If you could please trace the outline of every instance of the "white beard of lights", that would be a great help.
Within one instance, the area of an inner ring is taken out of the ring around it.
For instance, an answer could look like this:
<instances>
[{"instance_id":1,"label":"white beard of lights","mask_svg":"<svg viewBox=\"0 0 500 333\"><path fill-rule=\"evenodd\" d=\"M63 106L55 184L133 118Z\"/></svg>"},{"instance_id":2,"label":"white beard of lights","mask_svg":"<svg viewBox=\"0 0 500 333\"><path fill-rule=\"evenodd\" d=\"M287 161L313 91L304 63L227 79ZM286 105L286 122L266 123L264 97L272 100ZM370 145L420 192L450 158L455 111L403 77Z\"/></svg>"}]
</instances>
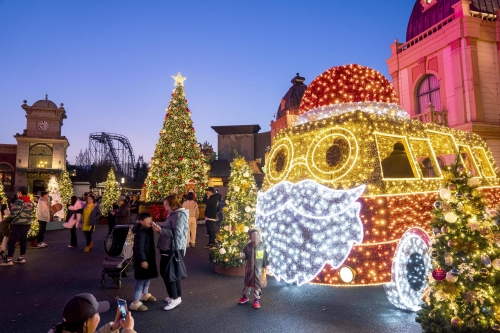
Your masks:
<instances>
[{"instance_id":1,"label":"white beard of lights","mask_svg":"<svg viewBox=\"0 0 500 333\"><path fill-rule=\"evenodd\" d=\"M363 237L363 227L359 215L361 205L356 201L361 195L365 189L364 185L348 190L334 190L310 180L305 180L295 184L285 181L274 186L264 193L259 192L257 197L256 226L264 230L263 236L267 244L271 263L269 270L278 280L282 279L289 283L295 283L299 286L312 280L319 273L327 262L337 269L343 264L355 243L361 244Z\"/></svg>"}]
</instances>

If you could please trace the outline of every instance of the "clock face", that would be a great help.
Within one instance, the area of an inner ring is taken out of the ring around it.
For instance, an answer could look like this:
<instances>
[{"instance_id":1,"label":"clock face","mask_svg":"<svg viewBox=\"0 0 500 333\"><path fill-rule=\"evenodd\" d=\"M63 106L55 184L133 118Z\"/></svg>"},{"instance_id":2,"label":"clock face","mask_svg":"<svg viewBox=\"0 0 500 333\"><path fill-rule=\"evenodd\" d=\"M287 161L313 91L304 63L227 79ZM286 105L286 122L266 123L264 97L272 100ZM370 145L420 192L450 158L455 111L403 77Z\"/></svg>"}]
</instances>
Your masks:
<instances>
[{"instance_id":1,"label":"clock face","mask_svg":"<svg viewBox=\"0 0 500 333\"><path fill-rule=\"evenodd\" d=\"M46 131L49 127L49 123L46 121L39 121L37 124L37 129L43 132L44 131Z\"/></svg>"}]
</instances>

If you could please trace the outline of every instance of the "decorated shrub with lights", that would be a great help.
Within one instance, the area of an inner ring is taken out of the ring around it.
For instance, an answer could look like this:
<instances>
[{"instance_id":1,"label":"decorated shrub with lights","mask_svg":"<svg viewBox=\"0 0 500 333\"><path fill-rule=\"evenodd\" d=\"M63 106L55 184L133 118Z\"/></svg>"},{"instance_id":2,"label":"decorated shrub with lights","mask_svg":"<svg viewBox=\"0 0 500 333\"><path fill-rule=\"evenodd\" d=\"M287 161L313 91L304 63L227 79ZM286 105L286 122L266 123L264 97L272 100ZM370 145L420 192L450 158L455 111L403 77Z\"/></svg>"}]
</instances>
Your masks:
<instances>
[{"instance_id":1,"label":"decorated shrub with lights","mask_svg":"<svg viewBox=\"0 0 500 333\"><path fill-rule=\"evenodd\" d=\"M31 222L27 237L28 240L32 240L36 239L37 236L39 231L39 225L38 221L36 217L37 208L37 204L35 204L34 207L32 218L32 222ZM33 194L30 194L30 199L33 203L34 202L34 198Z\"/></svg>"},{"instance_id":2,"label":"decorated shrub with lights","mask_svg":"<svg viewBox=\"0 0 500 333\"><path fill-rule=\"evenodd\" d=\"M197 185L196 190L198 200L203 197L205 189L208 185L208 177L207 172L209 167L205 156L197 143L195 131L191 117L191 112L187 104L183 83L186 78L182 77L180 73L174 77L175 87L164 119L163 126L159 134L160 138L156 146L145 183L146 191L146 202L161 202L163 198L170 194L184 191L186 182L194 180Z\"/></svg>"},{"instance_id":3,"label":"decorated shrub with lights","mask_svg":"<svg viewBox=\"0 0 500 333\"><path fill-rule=\"evenodd\" d=\"M4 190L3 184L0 181L0 204L3 204L3 201L6 200L6 196Z\"/></svg>"},{"instance_id":4,"label":"decorated shrub with lights","mask_svg":"<svg viewBox=\"0 0 500 333\"><path fill-rule=\"evenodd\" d=\"M313 80L304 94L295 126L282 130L275 136L266 165L266 175L262 192L258 197L256 225L264 230L269 246L272 273L279 279L300 284L306 282L343 286L362 285L384 285L389 299L398 307L415 311L420 308L422 293L426 285L425 277L431 269L431 262L427 251L430 245L429 236L433 205L444 176L442 169L454 163L455 157L458 153L464 166L478 181L489 207L500 202L499 173L489 149L484 141L477 135L411 119L406 111L398 105L396 95L389 81L376 71L362 66L350 65L332 68ZM405 176L395 174L387 167L397 154L400 162L407 166Z\"/></svg>"},{"instance_id":5,"label":"decorated shrub with lights","mask_svg":"<svg viewBox=\"0 0 500 333\"><path fill-rule=\"evenodd\" d=\"M499 227L500 215L486 207L487 202L478 187L481 181L468 172L462 162L459 161L444 174L443 185L439 192L439 196L434 205L433 217L430 223L432 230L430 254L432 259L433 270L427 277L429 284L424 291L424 300L427 304L418 312L417 321L420 322L425 332L487 332L500 330L500 232Z\"/></svg>"},{"instance_id":6,"label":"decorated shrub with lights","mask_svg":"<svg viewBox=\"0 0 500 333\"><path fill-rule=\"evenodd\" d=\"M247 232L250 228L254 226L255 218L255 209L257 198L257 186L250 166L243 157L237 157L231 164L230 180L228 184L228 190L226 198L226 204L223 209L223 220L216 238L217 247L210 254L210 259L216 264L226 268L240 266L245 264L238 256L244 246L248 243L249 239Z\"/></svg>"}]
</instances>

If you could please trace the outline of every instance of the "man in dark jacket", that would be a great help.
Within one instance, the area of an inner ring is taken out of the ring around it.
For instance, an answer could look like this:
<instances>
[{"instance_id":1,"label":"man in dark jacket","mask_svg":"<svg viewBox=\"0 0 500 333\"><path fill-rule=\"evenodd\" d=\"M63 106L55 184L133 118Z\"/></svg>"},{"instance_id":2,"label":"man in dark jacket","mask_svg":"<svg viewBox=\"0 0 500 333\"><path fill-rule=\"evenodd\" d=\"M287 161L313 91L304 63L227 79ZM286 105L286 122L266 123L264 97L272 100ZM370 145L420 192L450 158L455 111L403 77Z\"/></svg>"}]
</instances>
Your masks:
<instances>
[{"instance_id":1,"label":"man in dark jacket","mask_svg":"<svg viewBox=\"0 0 500 333\"><path fill-rule=\"evenodd\" d=\"M14 262L22 264L26 263L25 256L27 245L27 235L30 228L33 217L34 204L29 198L26 187L21 187L17 193L17 199L13 202L11 214L1 223L11 223L11 229L9 234L7 262L0 263L0 266L13 266L13 257L15 250L17 241L20 241L20 257Z\"/></svg>"},{"instance_id":2,"label":"man in dark jacket","mask_svg":"<svg viewBox=\"0 0 500 333\"><path fill-rule=\"evenodd\" d=\"M126 225L130 224L130 207L125 196L121 196L118 201L118 205L120 206L118 212L114 213L115 221L116 225Z\"/></svg>"},{"instance_id":3,"label":"man in dark jacket","mask_svg":"<svg viewBox=\"0 0 500 333\"><path fill-rule=\"evenodd\" d=\"M206 189L206 193L203 199L203 203L206 205L205 212L205 216L206 220L205 221L209 235L209 242L205 248L211 249L215 249L215 224L218 220L217 215L217 210L220 196L217 193L216 195L213 187L209 187Z\"/></svg>"},{"instance_id":4,"label":"man in dark jacket","mask_svg":"<svg viewBox=\"0 0 500 333\"><path fill-rule=\"evenodd\" d=\"M384 178L415 178L415 177L403 144L402 142L397 142L394 146L393 152L387 157L382 161L382 169Z\"/></svg>"}]
</instances>

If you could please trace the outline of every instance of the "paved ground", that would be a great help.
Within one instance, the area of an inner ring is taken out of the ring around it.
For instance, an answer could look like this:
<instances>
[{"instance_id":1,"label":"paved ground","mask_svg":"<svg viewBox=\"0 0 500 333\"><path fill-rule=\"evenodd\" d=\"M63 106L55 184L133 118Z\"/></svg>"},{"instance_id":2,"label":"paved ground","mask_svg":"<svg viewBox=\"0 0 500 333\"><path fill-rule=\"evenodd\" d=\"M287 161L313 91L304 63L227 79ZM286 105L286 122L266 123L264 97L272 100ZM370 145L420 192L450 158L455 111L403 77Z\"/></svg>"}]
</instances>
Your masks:
<instances>
[{"instance_id":1,"label":"paved ground","mask_svg":"<svg viewBox=\"0 0 500 333\"><path fill-rule=\"evenodd\" d=\"M362 287L340 288L312 285L298 287L280 283L271 277L263 294L261 310L254 310L249 303L242 305L237 304L242 286L242 278L222 276L214 273L212 264L208 262L208 252L202 248L207 239L204 228L198 228L198 248L188 250L186 260L189 277L183 281L183 302L179 307L169 312L162 311L165 302L150 303L150 310L144 313L134 313L136 328L139 333L170 332L376 332L421 332L420 326L414 320L415 314L397 310L387 300L382 287ZM114 317L115 297L120 296L130 301L133 291L133 277L125 278L121 289L114 289L110 281L107 288L102 289L100 285L101 262L104 256L102 240L107 231L107 226L99 226L94 236L96 247L89 253L82 253L83 235L79 234L80 249L68 249L69 230L48 231L45 241L49 244L49 248L28 250L27 264L0 268L0 332L47 332L51 325L60 321L62 308L66 300L78 293L89 292L95 295L98 300L112 301L112 309L101 316L101 322L111 321ZM151 291L159 300L167 296L162 281L159 277L152 282Z\"/></svg>"}]
</instances>

